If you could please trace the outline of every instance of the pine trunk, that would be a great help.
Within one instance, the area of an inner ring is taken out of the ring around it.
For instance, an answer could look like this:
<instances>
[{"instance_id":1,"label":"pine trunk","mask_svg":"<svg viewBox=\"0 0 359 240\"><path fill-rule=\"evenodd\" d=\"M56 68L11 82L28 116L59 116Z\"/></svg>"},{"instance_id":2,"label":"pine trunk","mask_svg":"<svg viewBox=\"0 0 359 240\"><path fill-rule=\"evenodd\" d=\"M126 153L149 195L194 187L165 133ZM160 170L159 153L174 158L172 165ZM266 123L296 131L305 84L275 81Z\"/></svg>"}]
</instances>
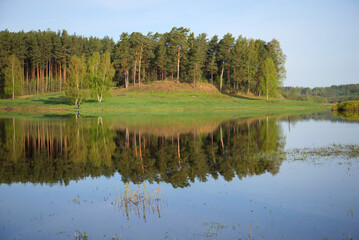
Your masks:
<instances>
[{"instance_id":1,"label":"pine trunk","mask_svg":"<svg viewBox=\"0 0 359 240\"><path fill-rule=\"evenodd\" d=\"M177 83L179 83L179 72L180 58L180 46L178 46L178 55L177 70Z\"/></svg>"},{"instance_id":2,"label":"pine trunk","mask_svg":"<svg viewBox=\"0 0 359 240\"><path fill-rule=\"evenodd\" d=\"M230 67L228 67L227 72L228 87L229 85L230 87Z\"/></svg>"},{"instance_id":3,"label":"pine trunk","mask_svg":"<svg viewBox=\"0 0 359 240\"><path fill-rule=\"evenodd\" d=\"M220 91L222 91L223 76L224 70L224 65L222 67L220 79ZM224 64L224 62L222 63Z\"/></svg>"},{"instance_id":4,"label":"pine trunk","mask_svg":"<svg viewBox=\"0 0 359 240\"><path fill-rule=\"evenodd\" d=\"M213 67L211 67L211 84L213 84Z\"/></svg>"},{"instance_id":5,"label":"pine trunk","mask_svg":"<svg viewBox=\"0 0 359 240\"><path fill-rule=\"evenodd\" d=\"M125 71L125 88L127 89L129 86L129 71L127 68Z\"/></svg>"},{"instance_id":6,"label":"pine trunk","mask_svg":"<svg viewBox=\"0 0 359 240\"><path fill-rule=\"evenodd\" d=\"M15 97L14 91L15 89L15 83L14 68L14 62L12 65L12 82L13 86L12 91L12 99L16 98Z\"/></svg>"},{"instance_id":7,"label":"pine trunk","mask_svg":"<svg viewBox=\"0 0 359 240\"><path fill-rule=\"evenodd\" d=\"M46 60L45 71L45 77L44 75L45 79L45 92L47 92L48 88L48 60Z\"/></svg>"},{"instance_id":8,"label":"pine trunk","mask_svg":"<svg viewBox=\"0 0 359 240\"><path fill-rule=\"evenodd\" d=\"M26 84L27 92L29 95L29 70L27 65L26 70Z\"/></svg>"},{"instance_id":9,"label":"pine trunk","mask_svg":"<svg viewBox=\"0 0 359 240\"><path fill-rule=\"evenodd\" d=\"M142 55L141 57L142 53L142 47L141 49L141 54L139 60L139 68L138 81L140 87L141 85L141 63Z\"/></svg>"},{"instance_id":10,"label":"pine trunk","mask_svg":"<svg viewBox=\"0 0 359 240\"><path fill-rule=\"evenodd\" d=\"M249 67L248 69L248 87L247 94L249 94L250 90L250 80L249 71Z\"/></svg>"},{"instance_id":11,"label":"pine trunk","mask_svg":"<svg viewBox=\"0 0 359 240\"><path fill-rule=\"evenodd\" d=\"M196 66L195 64L194 69L193 80L194 86L196 83L196 77L195 79L196 73Z\"/></svg>"},{"instance_id":12,"label":"pine trunk","mask_svg":"<svg viewBox=\"0 0 359 240\"><path fill-rule=\"evenodd\" d=\"M56 70L55 75L55 82L57 83L59 81L58 76L58 67L56 63L55 65L55 72ZM56 90L55 89L55 91L56 91ZM60 89L60 91L61 91L61 90Z\"/></svg>"},{"instance_id":13,"label":"pine trunk","mask_svg":"<svg viewBox=\"0 0 359 240\"><path fill-rule=\"evenodd\" d=\"M41 84L41 93L44 93L44 70L42 69L40 69Z\"/></svg>"},{"instance_id":14,"label":"pine trunk","mask_svg":"<svg viewBox=\"0 0 359 240\"><path fill-rule=\"evenodd\" d=\"M62 67L60 62L59 71L59 75L60 87L59 85L60 89L60 93L62 90L62 76L61 75L62 71Z\"/></svg>"},{"instance_id":15,"label":"pine trunk","mask_svg":"<svg viewBox=\"0 0 359 240\"><path fill-rule=\"evenodd\" d=\"M66 83L66 63L65 63L63 76L64 80L63 82Z\"/></svg>"},{"instance_id":16,"label":"pine trunk","mask_svg":"<svg viewBox=\"0 0 359 240\"><path fill-rule=\"evenodd\" d=\"M40 88L40 70L38 65L37 68L37 88L36 92L38 95Z\"/></svg>"},{"instance_id":17,"label":"pine trunk","mask_svg":"<svg viewBox=\"0 0 359 240\"><path fill-rule=\"evenodd\" d=\"M134 64L133 79L133 86L135 86L136 75L137 65L137 59Z\"/></svg>"}]
</instances>

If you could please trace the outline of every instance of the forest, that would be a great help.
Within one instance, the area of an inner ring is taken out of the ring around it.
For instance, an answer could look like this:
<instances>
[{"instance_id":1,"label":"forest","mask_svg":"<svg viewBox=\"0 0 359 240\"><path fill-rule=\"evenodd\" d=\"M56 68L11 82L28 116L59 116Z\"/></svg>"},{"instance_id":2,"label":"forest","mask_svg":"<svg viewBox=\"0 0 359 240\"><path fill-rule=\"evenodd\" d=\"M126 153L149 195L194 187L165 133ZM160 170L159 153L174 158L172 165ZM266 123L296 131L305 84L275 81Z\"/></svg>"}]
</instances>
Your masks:
<instances>
[{"instance_id":1,"label":"forest","mask_svg":"<svg viewBox=\"0 0 359 240\"><path fill-rule=\"evenodd\" d=\"M71 35L65 30L55 32L50 30L45 31L13 32L6 30L0 32L0 97L4 98L53 92L65 91L67 96L76 104L89 95L101 102L109 88L115 86L121 86L128 88L130 84L137 86L154 81L171 81L192 83L205 82L213 84L221 91L234 92L240 92L262 96L276 97L282 83L286 76L285 63L286 58L276 38L269 42L258 39L246 38L242 36L235 37L228 33L221 39L216 35L210 38L204 33L196 35L187 28L175 27L169 32L163 33L148 33L147 35L137 32L121 34L117 42L107 36L103 38L79 36L75 34Z\"/></svg>"},{"instance_id":2,"label":"forest","mask_svg":"<svg viewBox=\"0 0 359 240\"><path fill-rule=\"evenodd\" d=\"M293 87L286 87L282 88L282 92L283 96L289 99L298 100L318 102L339 102L353 100L359 100L359 84L347 84L345 85L333 85L329 87L317 87L313 88Z\"/></svg>"}]
</instances>

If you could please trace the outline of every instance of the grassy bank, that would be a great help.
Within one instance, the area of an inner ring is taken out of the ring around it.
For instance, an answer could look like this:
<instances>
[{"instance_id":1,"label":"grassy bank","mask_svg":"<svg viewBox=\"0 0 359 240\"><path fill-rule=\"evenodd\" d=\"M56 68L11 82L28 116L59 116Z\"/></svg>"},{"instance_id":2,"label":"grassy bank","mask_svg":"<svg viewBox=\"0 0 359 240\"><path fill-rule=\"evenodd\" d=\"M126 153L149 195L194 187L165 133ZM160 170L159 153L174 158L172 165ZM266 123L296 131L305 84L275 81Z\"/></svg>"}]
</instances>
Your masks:
<instances>
[{"instance_id":1,"label":"grassy bank","mask_svg":"<svg viewBox=\"0 0 359 240\"><path fill-rule=\"evenodd\" d=\"M297 101L282 99L273 99L267 100L263 98L245 95L240 95L232 96L220 93L216 88L209 84L198 84L195 86L183 83L179 84L171 82L155 83L138 87L132 87L129 89L117 88L111 89L111 96L109 96L101 103L96 102L94 99L90 99L81 105L80 109L81 113L118 112L143 112L194 111L257 111L272 112L311 109L321 109L330 108L328 106L310 102ZM63 92L46 94L31 96L27 96L15 99L0 100L0 109L3 111L39 111L65 113L73 113L78 111L77 106L70 105Z\"/></svg>"}]
</instances>

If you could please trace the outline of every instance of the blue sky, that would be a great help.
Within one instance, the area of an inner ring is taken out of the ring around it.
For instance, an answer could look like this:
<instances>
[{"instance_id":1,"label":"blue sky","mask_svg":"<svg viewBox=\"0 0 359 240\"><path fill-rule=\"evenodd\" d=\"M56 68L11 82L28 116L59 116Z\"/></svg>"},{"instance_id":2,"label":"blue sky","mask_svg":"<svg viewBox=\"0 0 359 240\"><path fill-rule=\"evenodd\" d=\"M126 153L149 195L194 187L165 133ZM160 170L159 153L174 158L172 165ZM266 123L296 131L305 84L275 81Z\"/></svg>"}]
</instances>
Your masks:
<instances>
[{"instance_id":1,"label":"blue sky","mask_svg":"<svg viewBox=\"0 0 359 240\"><path fill-rule=\"evenodd\" d=\"M242 35L248 38L258 38L268 41L275 38L279 41L284 52L287 56L286 68L287 72L287 79L284 83L285 86L304 86L308 87L325 86L354 83L359 83L359 6L359 0L310 0L294 1L272 0L268 1L260 0L223 0L219 1L207 0L186 0L180 1L158 0L85 0L0 0L0 30L18 31L45 30L49 28L52 30L65 29L70 33L75 33L79 35L103 37L107 35L117 41L121 32L168 32L175 26L189 27L196 35L205 31L210 37L217 33L220 37L229 32L236 36Z\"/></svg>"}]
</instances>

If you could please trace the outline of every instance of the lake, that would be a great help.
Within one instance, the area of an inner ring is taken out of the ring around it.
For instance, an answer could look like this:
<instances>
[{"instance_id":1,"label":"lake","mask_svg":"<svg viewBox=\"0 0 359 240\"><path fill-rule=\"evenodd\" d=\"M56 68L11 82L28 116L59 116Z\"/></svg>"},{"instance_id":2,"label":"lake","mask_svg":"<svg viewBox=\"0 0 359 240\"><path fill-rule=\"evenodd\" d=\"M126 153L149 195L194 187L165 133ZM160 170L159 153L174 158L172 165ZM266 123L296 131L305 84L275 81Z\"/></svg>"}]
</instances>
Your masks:
<instances>
[{"instance_id":1,"label":"lake","mask_svg":"<svg viewBox=\"0 0 359 240\"><path fill-rule=\"evenodd\" d=\"M316 113L284 116L240 117L232 119L210 118L201 121L177 119L151 121L150 117L139 122L123 120L119 117L88 117L76 115L58 116L47 116L40 118L0 118L0 239L355 239L359 238L359 121L342 119L327 112Z\"/></svg>"}]
</instances>

